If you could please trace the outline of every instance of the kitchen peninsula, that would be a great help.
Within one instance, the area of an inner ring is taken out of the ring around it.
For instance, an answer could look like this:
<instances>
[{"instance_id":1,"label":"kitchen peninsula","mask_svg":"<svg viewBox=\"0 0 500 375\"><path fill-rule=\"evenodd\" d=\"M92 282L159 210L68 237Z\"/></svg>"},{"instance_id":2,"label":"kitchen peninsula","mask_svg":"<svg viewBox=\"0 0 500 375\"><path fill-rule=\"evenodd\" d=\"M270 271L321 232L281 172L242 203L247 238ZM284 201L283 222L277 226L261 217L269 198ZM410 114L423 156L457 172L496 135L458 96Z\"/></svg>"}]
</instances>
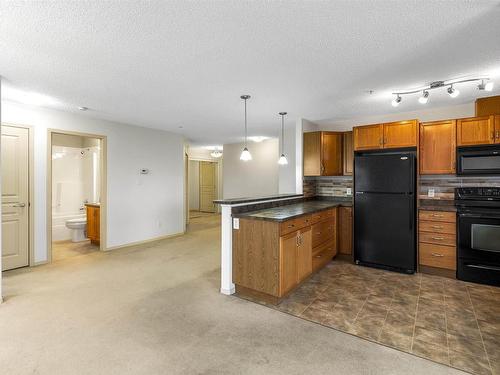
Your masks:
<instances>
[{"instance_id":1,"label":"kitchen peninsula","mask_svg":"<svg viewBox=\"0 0 500 375\"><path fill-rule=\"evenodd\" d=\"M248 296L270 303L276 304L310 275L324 266L338 253L340 208L351 211L351 200L317 200L304 198L297 202L252 211L233 214L232 259L233 281L236 285L236 292L241 295ZM351 236L351 232L341 234Z\"/></svg>"}]
</instances>

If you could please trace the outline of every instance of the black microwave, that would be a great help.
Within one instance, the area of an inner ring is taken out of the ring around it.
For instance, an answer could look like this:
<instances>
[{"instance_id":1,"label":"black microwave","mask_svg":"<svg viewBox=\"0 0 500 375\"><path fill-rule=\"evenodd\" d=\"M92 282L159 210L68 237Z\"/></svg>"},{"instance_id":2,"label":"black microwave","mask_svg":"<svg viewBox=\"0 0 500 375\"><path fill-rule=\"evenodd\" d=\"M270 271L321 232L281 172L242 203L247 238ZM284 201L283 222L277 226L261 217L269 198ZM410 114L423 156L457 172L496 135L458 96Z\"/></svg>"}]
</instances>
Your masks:
<instances>
[{"instance_id":1,"label":"black microwave","mask_svg":"<svg viewBox=\"0 0 500 375\"><path fill-rule=\"evenodd\" d=\"M457 175L500 175L500 144L497 145L483 146L457 147Z\"/></svg>"}]
</instances>

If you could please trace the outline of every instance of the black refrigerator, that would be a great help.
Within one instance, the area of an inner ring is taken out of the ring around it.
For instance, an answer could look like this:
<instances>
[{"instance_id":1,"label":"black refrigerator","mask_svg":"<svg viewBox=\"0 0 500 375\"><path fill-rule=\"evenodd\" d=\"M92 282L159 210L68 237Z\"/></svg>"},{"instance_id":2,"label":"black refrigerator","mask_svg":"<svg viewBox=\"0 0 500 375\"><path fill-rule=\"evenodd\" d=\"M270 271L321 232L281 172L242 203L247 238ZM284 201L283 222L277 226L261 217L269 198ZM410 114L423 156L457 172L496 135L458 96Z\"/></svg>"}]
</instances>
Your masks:
<instances>
[{"instance_id":1,"label":"black refrigerator","mask_svg":"<svg viewBox=\"0 0 500 375\"><path fill-rule=\"evenodd\" d=\"M356 264L370 266L408 273L415 273L416 267L416 151L402 150L389 152L364 152L355 154L354 168L354 259Z\"/></svg>"}]
</instances>

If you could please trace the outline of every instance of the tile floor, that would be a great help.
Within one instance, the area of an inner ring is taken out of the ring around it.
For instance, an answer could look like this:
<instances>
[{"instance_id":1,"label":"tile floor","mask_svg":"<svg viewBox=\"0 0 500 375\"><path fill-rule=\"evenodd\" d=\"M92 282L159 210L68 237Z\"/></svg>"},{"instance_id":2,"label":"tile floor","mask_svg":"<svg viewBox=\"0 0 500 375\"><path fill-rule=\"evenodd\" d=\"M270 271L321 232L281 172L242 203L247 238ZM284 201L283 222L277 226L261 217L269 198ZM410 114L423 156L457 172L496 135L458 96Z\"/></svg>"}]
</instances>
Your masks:
<instances>
[{"instance_id":1,"label":"tile floor","mask_svg":"<svg viewBox=\"0 0 500 375\"><path fill-rule=\"evenodd\" d=\"M334 261L312 277L275 308L281 311L379 343L475 374L491 374L500 375L500 288L468 283L450 279L422 274L408 275L354 265L346 262Z\"/></svg>"},{"instance_id":2,"label":"tile floor","mask_svg":"<svg viewBox=\"0 0 500 375\"><path fill-rule=\"evenodd\" d=\"M56 241L52 243L52 260L55 261L61 260L72 257L85 254L99 250L98 246L90 243L90 240L85 241L74 243L70 241Z\"/></svg>"}]
</instances>

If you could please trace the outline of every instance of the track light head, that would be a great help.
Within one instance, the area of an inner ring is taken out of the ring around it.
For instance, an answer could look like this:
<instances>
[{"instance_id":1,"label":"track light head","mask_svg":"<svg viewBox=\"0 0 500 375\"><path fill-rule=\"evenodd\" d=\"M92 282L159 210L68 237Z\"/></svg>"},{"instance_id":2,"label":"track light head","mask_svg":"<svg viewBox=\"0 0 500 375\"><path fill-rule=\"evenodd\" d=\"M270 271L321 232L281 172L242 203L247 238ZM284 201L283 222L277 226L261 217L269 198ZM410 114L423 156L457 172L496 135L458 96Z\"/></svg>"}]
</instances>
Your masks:
<instances>
[{"instance_id":1,"label":"track light head","mask_svg":"<svg viewBox=\"0 0 500 375\"><path fill-rule=\"evenodd\" d=\"M449 85L451 86L447 89L447 91L450 96L450 97L455 98L460 94L460 91L457 89L453 88L453 85Z\"/></svg>"},{"instance_id":2,"label":"track light head","mask_svg":"<svg viewBox=\"0 0 500 375\"><path fill-rule=\"evenodd\" d=\"M423 95L419 97L418 101L422 104L426 104L428 102L429 98L429 92L425 90L424 90L422 94Z\"/></svg>"},{"instance_id":3,"label":"track light head","mask_svg":"<svg viewBox=\"0 0 500 375\"><path fill-rule=\"evenodd\" d=\"M392 104L393 107L397 107L401 103L402 99L400 95L398 93L396 97L396 98L393 99L391 104Z\"/></svg>"}]
</instances>

